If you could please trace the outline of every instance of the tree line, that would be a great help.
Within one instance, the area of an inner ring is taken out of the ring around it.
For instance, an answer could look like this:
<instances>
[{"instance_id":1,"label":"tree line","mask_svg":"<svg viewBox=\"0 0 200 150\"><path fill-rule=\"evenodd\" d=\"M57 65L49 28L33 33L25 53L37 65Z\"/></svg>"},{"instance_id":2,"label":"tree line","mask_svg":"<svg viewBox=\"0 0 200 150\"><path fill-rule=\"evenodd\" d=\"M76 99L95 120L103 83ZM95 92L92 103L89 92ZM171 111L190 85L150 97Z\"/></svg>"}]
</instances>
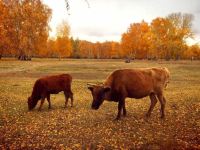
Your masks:
<instances>
[{"instance_id":1,"label":"tree line","mask_svg":"<svg viewBox=\"0 0 200 150\"><path fill-rule=\"evenodd\" d=\"M119 58L142 59L164 59L168 60L173 59L200 59L200 49L199 45L188 46L185 39L193 37L192 27L193 15L189 14L173 13L165 17L157 17L150 23L145 22L144 20L138 23L133 23L128 27L127 31L122 34L120 42L109 41L103 42L98 42L94 43L89 41L76 39L70 36L70 27L66 21L61 22L57 29L56 37L52 38L49 37L49 33L50 29L49 24L52 14L52 10L40 0L0 0L0 58L3 56L14 56L21 60L28 60L32 57L45 57L68 58L95 58L99 59L104 58Z\"/></svg>"}]
</instances>

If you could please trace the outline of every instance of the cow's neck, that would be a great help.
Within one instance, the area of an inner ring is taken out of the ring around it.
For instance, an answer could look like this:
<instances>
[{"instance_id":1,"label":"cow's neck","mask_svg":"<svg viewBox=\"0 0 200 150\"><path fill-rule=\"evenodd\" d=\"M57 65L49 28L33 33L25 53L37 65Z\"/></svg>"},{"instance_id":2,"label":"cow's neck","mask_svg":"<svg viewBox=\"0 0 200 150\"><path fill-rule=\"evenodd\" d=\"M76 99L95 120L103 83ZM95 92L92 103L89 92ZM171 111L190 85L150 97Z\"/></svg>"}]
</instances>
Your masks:
<instances>
[{"instance_id":1,"label":"cow's neck","mask_svg":"<svg viewBox=\"0 0 200 150\"><path fill-rule=\"evenodd\" d=\"M111 92L106 92L104 98L106 100L111 101L112 100L111 96Z\"/></svg>"}]
</instances>

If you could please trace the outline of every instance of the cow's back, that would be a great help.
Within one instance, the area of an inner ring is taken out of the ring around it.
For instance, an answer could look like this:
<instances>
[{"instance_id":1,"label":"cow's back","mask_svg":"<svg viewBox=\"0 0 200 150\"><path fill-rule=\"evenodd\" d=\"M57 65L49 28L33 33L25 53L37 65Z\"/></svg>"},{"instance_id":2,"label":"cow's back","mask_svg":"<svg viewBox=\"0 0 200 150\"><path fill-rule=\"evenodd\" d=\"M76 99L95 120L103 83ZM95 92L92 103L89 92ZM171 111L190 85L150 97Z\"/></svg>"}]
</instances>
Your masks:
<instances>
[{"instance_id":1,"label":"cow's back","mask_svg":"<svg viewBox=\"0 0 200 150\"><path fill-rule=\"evenodd\" d=\"M158 71L158 74L156 69L148 68L150 69L127 69L117 70L112 73L107 79L105 83L105 85L111 87L112 93L115 94L121 95L125 97L137 98L141 98L146 96L153 92L156 92L160 86L161 85L157 86L157 84L161 84L161 79L159 79L160 73L162 74L162 72Z\"/></svg>"},{"instance_id":2,"label":"cow's back","mask_svg":"<svg viewBox=\"0 0 200 150\"><path fill-rule=\"evenodd\" d=\"M64 90L68 90L70 88L72 80L72 77L68 74L63 74L59 75L47 76L40 79L41 83L43 84L46 91L46 92L54 94L55 92L55 94L59 92Z\"/></svg>"}]
</instances>

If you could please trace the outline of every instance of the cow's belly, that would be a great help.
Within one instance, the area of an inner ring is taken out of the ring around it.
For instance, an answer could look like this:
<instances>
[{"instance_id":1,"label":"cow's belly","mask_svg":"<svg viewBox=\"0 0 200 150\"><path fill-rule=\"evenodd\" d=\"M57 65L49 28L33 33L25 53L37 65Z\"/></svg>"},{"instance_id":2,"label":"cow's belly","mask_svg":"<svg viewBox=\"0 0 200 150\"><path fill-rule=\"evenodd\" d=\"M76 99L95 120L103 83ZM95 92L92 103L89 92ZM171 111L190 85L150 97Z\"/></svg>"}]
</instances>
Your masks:
<instances>
[{"instance_id":1,"label":"cow's belly","mask_svg":"<svg viewBox=\"0 0 200 150\"><path fill-rule=\"evenodd\" d=\"M128 97L133 98L139 99L150 95L152 92L153 94L153 90L151 88L147 88L145 89L132 89L131 91L131 88L128 92Z\"/></svg>"},{"instance_id":2,"label":"cow's belly","mask_svg":"<svg viewBox=\"0 0 200 150\"><path fill-rule=\"evenodd\" d=\"M53 94L57 94L61 91L51 91L48 93Z\"/></svg>"},{"instance_id":3,"label":"cow's belly","mask_svg":"<svg viewBox=\"0 0 200 150\"><path fill-rule=\"evenodd\" d=\"M48 92L50 94L57 94L63 90L57 89L49 89Z\"/></svg>"},{"instance_id":4,"label":"cow's belly","mask_svg":"<svg viewBox=\"0 0 200 150\"><path fill-rule=\"evenodd\" d=\"M141 94L136 93L128 95L129 98L134 98L138 99L143 98L150 95L150 93L141 93L143 94L139 93Z\"/></svg>"}]
</instances>

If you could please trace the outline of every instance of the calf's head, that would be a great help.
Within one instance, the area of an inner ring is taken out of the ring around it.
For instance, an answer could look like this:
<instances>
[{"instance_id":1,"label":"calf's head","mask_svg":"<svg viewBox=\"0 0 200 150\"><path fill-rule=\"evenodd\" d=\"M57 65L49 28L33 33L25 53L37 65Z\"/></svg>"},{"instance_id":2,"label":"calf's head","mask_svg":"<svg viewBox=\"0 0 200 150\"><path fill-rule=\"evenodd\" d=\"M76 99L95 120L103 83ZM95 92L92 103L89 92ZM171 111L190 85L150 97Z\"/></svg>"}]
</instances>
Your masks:
<instances>
[{"instance_id":1,"label":"calf's head","mask_svg":"<svg viewBox=\"0 0 200 150\"><path fill-rule=\"evenodd\" d=\"M98 86L90 86L87 88L91 91L93 99L92 104L92 109L98 109L105 99L105 97L106 93L110 91L110 87Z\"/></svg>"},{"instance_id":2,"label":"calf's head","mask_svg":"<svg viewBox=\"0 0 200 150\"><path fill-rule=\"evenodd\" d=\"M28 97L28 102L27 100L28 105L28 109L31 110L36 106L37 103L38 102L31 97Z\"/></svg>"}]
</instances>

